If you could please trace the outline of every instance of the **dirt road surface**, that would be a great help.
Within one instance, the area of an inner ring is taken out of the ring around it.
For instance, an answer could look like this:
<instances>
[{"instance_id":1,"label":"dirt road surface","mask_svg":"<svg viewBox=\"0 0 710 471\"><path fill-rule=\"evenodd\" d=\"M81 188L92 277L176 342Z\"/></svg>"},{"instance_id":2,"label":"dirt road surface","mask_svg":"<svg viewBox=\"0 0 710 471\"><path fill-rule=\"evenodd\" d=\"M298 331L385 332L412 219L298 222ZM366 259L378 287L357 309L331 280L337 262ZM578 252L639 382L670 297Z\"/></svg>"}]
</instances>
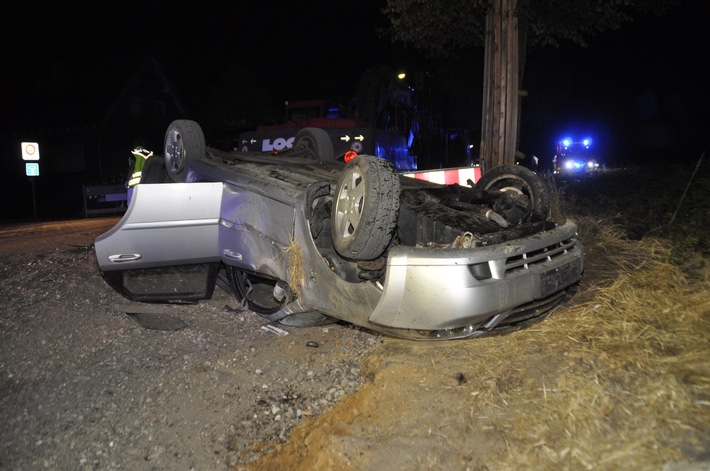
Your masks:
<instances>
[{"instance_id":1,"label":"dirt road surface","mask_svg":"<svg viewBox=\"0 0 710 471\"><path fill-rule=\"evenodd\" d=\"M211 469L229 469L249 461L262 452L255 443L285 440L288 431L305 417L319 414L361 386L360 360L363 353L382 341L380 337L342 325L302 328L280 327L290 333L282 338L260 328L268 322L248 311L241 311L230 296L218 290L214 299L195 306L157 306L149 310L182 319L189 327L175 331L146 330L125 313L137 309L102 282L91 246L96 236L116 224L117 217L6 226L0 229L0 416L0 469Z\"/></svg>"}]
</instances>

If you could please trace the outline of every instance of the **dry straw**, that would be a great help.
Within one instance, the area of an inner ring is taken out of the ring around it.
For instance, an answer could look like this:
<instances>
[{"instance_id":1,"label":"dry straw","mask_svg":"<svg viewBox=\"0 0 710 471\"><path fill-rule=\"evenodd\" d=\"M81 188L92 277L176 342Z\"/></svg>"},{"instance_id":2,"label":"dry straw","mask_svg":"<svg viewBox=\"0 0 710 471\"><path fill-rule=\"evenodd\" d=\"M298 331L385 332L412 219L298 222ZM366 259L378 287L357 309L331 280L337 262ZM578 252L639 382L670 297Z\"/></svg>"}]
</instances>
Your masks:
<instances>
[{"instance_id":1,"label":"dry straw","mask_svg":"<svg viewBox=\"0 0 710 471\"><path fill-rule=\"evenodd\" d=\"M303 259L302 250L299 244L295 238L291 238L289 245L283 249L283 253L286 253L289 257L289 284L296 298L300 296L304 281L303 264Z\"/></svg>"},{"instance_id":2,"label":"dry straw","mask_svg":"<svg viewBox=\"0 0 710 471\"><path fill-rule=\"evenodd\" d=\"M596 227L594 236L587 238L589 256L606 258L600 265L610 275L605 279L594 278L594 286L584 286L577 304L535 328L520 334L527 336L528 348L535 344L545 349L547 358L564 358L566 364L550 378L527 382L507 399L519 409L527 403L529 412L515 412L518 419L505 436L514 445L500 463L502 468L522 466L533 469L661 469L663 464L678 458L696 445L700 446L710 424L710 287L705 284L689 284L679 268L669 262L670 250L659 240L630 241L622 238L617 230L581 220L583 226Z\"/></svg>"}]
</instances>

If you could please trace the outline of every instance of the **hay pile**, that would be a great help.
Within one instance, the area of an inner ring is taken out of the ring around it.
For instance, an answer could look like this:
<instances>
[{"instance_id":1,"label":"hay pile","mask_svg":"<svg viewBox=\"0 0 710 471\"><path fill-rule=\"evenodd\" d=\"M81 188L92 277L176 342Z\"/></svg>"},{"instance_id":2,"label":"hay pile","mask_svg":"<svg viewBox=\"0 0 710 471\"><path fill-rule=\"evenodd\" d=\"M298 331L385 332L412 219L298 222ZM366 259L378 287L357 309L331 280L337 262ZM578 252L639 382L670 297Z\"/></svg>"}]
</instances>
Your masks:
<instances>
[{"instance_id":1,"label":"hay pile","mask_svg":"<svg viewBox=\"0 0 710 471\"><path fill-rule=\"evenodd\" d=\"M508 395L507 402L513 404L517 419L506 432L505 438L510 447L506 456L492 468L565 469L661 469L664 463L677 459L695 459L707 451L707 437L710 431L710 288L705 281L690 284L679 268L669 262L670 249L657 240L631 241L621 238L619 231L591 220L579 220L583 238L587 241L588 265L603 276L586 276L587 283L577 304L525 333L525 342L517 341L517 347L530 351L543 348L548 356L564 358L566 364L551 377L543 377L540 382L529 381ZM515 365L499 365L501 374ZM602 263L594 257L605 258Z\"/></svg>"}]
</instances>

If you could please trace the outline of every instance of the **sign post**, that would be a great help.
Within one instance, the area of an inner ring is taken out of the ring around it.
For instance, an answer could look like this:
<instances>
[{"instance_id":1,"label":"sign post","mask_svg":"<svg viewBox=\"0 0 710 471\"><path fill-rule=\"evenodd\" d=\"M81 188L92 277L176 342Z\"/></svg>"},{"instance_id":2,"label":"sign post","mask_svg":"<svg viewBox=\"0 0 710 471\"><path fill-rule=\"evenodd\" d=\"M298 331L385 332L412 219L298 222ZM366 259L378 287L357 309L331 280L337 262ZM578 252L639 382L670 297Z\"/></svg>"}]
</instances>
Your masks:
<instances>
[{"instance_id":1,"label":"sign post","mask_svg":"<svg viewBox=\"0 0 710 471\"><path fill-rule=\"evenodd\" d=\"M37 211L35 191L35 179L39 174L39 158L40 160L39 144L35 142L21 142L21 148L22 158L25 162L26 175L28 176L32 187L32 193L34 217L37 220Z\"/></svg>"}]
</instances>

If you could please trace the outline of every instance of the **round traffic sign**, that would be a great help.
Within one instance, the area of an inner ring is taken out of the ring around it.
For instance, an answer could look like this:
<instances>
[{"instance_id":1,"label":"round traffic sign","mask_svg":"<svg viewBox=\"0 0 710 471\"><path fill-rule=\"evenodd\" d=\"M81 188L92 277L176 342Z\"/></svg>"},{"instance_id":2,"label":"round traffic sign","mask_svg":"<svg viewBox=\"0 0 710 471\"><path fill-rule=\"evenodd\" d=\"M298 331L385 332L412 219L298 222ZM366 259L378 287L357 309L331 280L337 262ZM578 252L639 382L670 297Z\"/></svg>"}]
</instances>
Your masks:
<instances>
[{"instance_id":1,"label":"round traffic sign","mask_svg":"<svg viewBox=\"0 0 710 471\"><path fill-rule=\"evenodd\" d=\"M40 157L39 152L39 144L35 142L21 142L22 160L39 160Z\"/></svg>"}]
</instances>

